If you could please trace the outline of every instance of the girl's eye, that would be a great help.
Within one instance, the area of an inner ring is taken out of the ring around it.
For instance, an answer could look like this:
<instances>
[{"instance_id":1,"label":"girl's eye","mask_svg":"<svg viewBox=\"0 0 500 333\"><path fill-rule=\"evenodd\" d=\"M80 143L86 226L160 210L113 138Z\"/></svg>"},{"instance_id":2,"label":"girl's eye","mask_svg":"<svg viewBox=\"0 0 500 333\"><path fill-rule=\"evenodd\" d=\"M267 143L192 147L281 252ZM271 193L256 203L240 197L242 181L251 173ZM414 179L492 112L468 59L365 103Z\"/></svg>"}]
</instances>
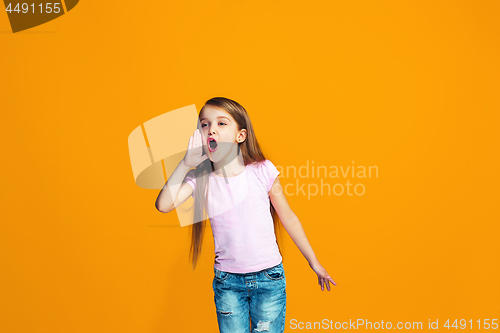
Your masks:
<instances>
[{"instance_id":1,"label":"girl's eye","mask_svg":"<svg viewBox=\"0 0 500 333\"><path fill-rule=\"evenodd\" d=\"M202 128L208 126L208 123L203 123L205 124L201 124L201 126ZM223 126L227 124L223 122L219 122L219 125L223 125Z\"/></svg>"}]
</instances>

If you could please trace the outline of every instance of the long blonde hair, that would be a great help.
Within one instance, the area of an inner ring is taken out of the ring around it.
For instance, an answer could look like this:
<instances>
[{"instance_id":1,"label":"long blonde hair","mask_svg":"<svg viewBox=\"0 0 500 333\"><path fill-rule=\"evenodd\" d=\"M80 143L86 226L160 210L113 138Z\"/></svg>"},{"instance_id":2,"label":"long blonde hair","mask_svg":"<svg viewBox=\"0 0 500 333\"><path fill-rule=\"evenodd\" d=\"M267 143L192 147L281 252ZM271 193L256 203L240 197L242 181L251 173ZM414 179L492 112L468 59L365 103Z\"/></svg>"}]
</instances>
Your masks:
<instances>
[{"instance_id":1,"label":"long blonde hair","mask_svg":"<svg viewBox=\"0 0 500 333\"><path fill-rule=\"evenodd\" d=\"M207 220L207 215L206 211L207 203L208 183L207 185L208 174L214 170L213 162L209 159L207 159L199 165L195 169L196 182L195 193L193 194L194 202L194 223L191 225L192 231L190 255L193 271L196 267L197 261L201 253L202 242ZM236 122L239 130L246 129L247 136L245 141L238 144L238 148L241 152L245 166L252 163L265 161L266 159L261 150L254 132L253 127L247 112L239 103L230 99L221 97L216 97L207 101L200 111L200 115L206 105L210 105L218 107L224 110L231 115ZM275 234L277 237L280 225L278 215L270 202L270 210L273 220ZM278 249L281 251L278 242Z\"/></svg>"}]
</instances>

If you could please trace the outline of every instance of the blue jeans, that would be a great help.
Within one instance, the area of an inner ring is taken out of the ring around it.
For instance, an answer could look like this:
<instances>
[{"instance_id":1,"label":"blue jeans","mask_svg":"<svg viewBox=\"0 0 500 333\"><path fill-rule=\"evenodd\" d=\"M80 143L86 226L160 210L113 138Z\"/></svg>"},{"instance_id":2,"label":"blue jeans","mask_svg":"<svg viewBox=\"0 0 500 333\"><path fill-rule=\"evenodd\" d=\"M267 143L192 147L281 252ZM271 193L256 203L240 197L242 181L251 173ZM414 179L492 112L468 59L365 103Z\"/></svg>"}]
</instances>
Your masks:
<instances>
[{"instance_id":1,"label":"blue jeans","mask_svg":"<svg viewBox=\"0 0 500 333\"><path fill-rule=\"evenodd\" d=\"M281 263L273 267L256 272L240 274L220 271L214 267L214 278L213 283L214 297L220 333L245 333L252 332L283 333L285 324L286 300L286 280L283 265Z\"/></svg>"}]
</instances>

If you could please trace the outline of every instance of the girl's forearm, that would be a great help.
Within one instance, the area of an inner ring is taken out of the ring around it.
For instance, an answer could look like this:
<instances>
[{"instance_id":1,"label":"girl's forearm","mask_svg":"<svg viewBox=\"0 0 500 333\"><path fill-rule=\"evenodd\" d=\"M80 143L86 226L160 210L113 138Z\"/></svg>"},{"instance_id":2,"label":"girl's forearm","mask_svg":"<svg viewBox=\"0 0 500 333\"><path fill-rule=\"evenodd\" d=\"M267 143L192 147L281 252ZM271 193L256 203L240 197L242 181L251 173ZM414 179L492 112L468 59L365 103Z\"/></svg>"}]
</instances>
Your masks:
<instances>
[{"instance_id":1,"label":"girl's forearm","mask_svg":"<svg viewBox=\"0 0 500 333\"><path fill-rule=\"evenodd\" d=\"M306 258L310 265L313 265L318 262L318 260L307 238L304 230L297 216L295 216L290 220L283 224L283 226L305 258Z\"/></svg>"},{"instance_id":2,"label":"girl's forearm","mask_svg":"<svg viewBox=\"0 0 500 333\"><path fill-rule=\"evenodd\" d=\"M156 208L160 211L165 212L169 212L175 208L175 201L179 192L179 190L186 175L191 168L185 165L182 159L161 190L155 204Z\"/></svg>"}]
</instances>

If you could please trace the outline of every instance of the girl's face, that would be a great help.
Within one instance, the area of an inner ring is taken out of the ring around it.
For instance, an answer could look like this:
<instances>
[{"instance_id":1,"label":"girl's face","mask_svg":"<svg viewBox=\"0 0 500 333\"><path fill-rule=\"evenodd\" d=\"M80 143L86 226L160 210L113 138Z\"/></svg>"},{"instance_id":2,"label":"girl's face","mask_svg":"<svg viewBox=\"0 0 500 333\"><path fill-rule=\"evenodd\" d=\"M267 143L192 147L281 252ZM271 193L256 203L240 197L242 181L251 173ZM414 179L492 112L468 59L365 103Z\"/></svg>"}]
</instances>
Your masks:
<instances>
[{"instance_id":1,"label":"girl's face","mask_svg":"<svg viewBox=\"0 0 500 333\"><path fill-rule=\"evenodd\" d=\"M238 130L238 125L232 116L222 109L211 105L205 105L200 115L200 122L203 146L206 153L212 162L218 162L229 155L234 153L236 159L237 147L238 143L243 142L246 137L246 129Z\"/></svg>"}]
</instances>

